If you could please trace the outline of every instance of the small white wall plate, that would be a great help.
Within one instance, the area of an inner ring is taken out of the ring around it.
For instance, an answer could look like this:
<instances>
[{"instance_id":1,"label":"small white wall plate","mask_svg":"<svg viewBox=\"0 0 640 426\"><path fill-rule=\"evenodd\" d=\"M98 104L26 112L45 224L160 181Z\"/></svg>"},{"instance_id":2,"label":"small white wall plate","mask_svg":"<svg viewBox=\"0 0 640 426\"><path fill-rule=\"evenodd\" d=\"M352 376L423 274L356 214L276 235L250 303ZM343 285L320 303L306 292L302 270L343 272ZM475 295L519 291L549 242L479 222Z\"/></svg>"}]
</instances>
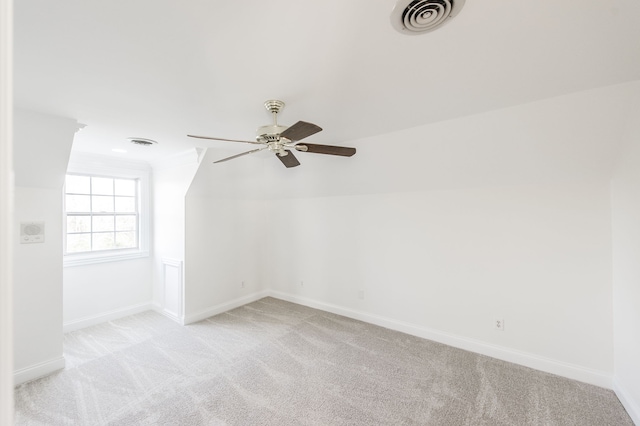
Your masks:
<instances>
[{"instance_id":1,"label":"small white wall plate","mask_svg":"<svg viewBox=\"0 0 640 426\"><path fill-rule=\"evenodd\" d=\"M45 241L45 237L44 233L45 227L45 222L22 222L20 225L20 244L42 243Z\"/></svg>"}]
</instances>

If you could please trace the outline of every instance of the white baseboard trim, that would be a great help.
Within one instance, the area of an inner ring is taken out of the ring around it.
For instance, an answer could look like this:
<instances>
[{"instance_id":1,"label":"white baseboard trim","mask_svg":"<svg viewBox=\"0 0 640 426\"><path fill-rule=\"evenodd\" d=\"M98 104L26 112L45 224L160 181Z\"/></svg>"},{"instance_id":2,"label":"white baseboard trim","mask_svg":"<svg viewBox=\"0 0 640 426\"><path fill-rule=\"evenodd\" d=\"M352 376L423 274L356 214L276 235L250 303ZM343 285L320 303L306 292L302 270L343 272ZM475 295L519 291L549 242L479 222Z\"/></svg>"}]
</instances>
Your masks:
<instances>
[{"instance_id":1,"label":"white baseboard trim","mask_svg":"<svg viewBox=\"0 0 640 426\"><path fill-rule=\"evenodd\" d=\"M125 317L153 309L153 304L149 302L137 304L105 312L100 314L86 317L79 319L63 323L63 332L65 333L77 330L91 326Z\"/></svg>"},{"instance_id":2,"label":"white baseboard trim","mask_svg":"<svg viewBox=\"0 0 640 426\"><path fill-rule=\"evenodd\" d=\"M162 307L159 303L152 303L152 309L156 312L176 322L181 325L185 325L185 323L184 316L179 317L170 312Z\"/></svg>"},{"instance_id":3,"label":"white baseboard trim","mask_svg":"<svg viewBox=\"0 0 640 426\"><path fill-rule=\"evenodd\" d=\"M61 357L47 361L17 370L14 373L14 385L16 386L48 375L65 367L65 361L63 357Z\"/></svg>"},{"instance_id":4,"label":"white baseboard trim","mask_svg":"<svg viewBox=\"0 0 640 426\"><path fill-rule=\"evenodd\" d=\"M191 324L213 316L261 299L270 295L271 291L261 291L232 300L197 312L193 314L187 315L184 318L184 325Z\"/></svg>"},{"instance_id":5,"label":"white baseboard trim","mask_svg":"<svg viewBox=\"0 0 640 426\"><path fill-rule=\"evenodd\" d=\"M277 291L268 291L269 296L340 315L434 341L458 348L466 350L535 369L609 389L613 387L612 374L564 362L543 357L533 354L495 345L480 341L388 318L294 295Z\"/></svg>"},{"instance_id":6,"label":"white baseboard trim","mask_svg":"<svg viewBox=\"0 0 640 426\"><path fill-rule=\"evenodd\" d=\"M626 389L621 384L618 377L614 376L613 383L613 389L616 394L618 398L633 421L636 425L640 426L640 401L634 401L634 400Z\"/></svg>"}]
</instances>

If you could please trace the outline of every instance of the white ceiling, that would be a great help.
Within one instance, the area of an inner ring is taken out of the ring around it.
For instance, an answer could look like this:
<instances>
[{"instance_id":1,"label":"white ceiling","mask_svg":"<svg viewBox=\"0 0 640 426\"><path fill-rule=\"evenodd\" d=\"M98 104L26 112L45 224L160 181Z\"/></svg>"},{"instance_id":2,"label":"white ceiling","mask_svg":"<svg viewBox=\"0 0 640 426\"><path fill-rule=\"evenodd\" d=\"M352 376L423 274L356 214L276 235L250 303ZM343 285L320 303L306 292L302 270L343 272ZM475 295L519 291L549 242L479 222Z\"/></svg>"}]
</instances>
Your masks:
<instances>
[{"instance_id":1,"label":"white ceiling","mask_svg":"<svg viewBox=\"0 0 640 426\"><path fill-rule=\"evenodd\" d=\"M184 2L161 0L112 1L60 0L21 0L15 2L15 100L20 107L77 119L88 126L77 136L74 149L114 155L112 148L128 149L127 157L152 161L203 143L186 137L186 133L252 140L255 128L271 121L262 104L266 99L282 99L287 105L280 118L288 126L301 119L321 125L325 130L312 138L313 142L339 144L356 139L588 89L640 79L640 0L538 0L534 1L468 0L459 15L437 31L417 36L405 36L395 31L388 20L395 0L247 0L243 1L195 0ZM125 140L131 136L157 139L159 146L151 148L134 147Z\"/></svg>"}]
</instances>

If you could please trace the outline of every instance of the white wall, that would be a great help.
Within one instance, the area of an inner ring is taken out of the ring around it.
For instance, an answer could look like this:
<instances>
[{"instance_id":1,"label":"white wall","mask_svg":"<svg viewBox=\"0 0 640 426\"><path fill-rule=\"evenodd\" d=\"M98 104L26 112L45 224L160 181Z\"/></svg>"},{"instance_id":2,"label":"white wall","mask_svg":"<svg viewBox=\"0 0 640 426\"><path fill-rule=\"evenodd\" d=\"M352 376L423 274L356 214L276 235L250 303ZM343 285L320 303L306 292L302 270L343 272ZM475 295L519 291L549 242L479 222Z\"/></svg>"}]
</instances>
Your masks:
<instances>
[{"instance_id":1,"label":"white wall","mask_svg":"<svg viewBox=\"0 0 640 426\"><path fill-rule=\"evenodd\" d=\"M134 259L80 266L64 267L64 283L63 304L64 308L63 321L65 328L65 332L97 323L149 309L152 298L151 271L152 262L150 257Z\"/></svg>"},{"instance_id":2,"label":"white wall","mask_svg":"<svg viewBox=\"0 0 640 426\"><path fill-rule=\"evenodd\" d=\"M626 145L620 156L620 161L615 170L611 184L612 200L613 264L614 336L615 366L614 387L625 407L636 423L640 425L640 90L636 90L637 104L632 109L633 114L625 134Z\"/></svg>"},{"instance_id":3,"label":"white wall","mask_svg":"<svg viewBox=\"0 0 640 426\"><path fill-rule=\"evenodd\" d=\"M247 200L188 196L187 200L186 235L186 268L185 309L187 323L208 317L228 309L233 306L238 306L263 296L266 282L261 260L266 257L264 232L267 223L263 215L264 209L264 202L260 200Z\"/></svg>"},{"instance_id":4,"label":"white wall","mask_svg":"<svg viewBox=\"0 0 640 426\"><path fill-rule=\"evenodd\" d=\"M150 218L150 188L149 176L151 169L147 163L124 158L89 154L73 150L67 172L136 178L140 179L141 192L140 197L141 234L140 249L139 258L114 260L104 263L85 264L81 266L67 258L63 274L63 319L65 332L136 313L150 308L152 297L152 262L149 251L149 241L150 226L145 226L144 218Z\"/></svg>"},{"instance_id":5,"label":"white wall","mask_svg":"<svg viewBox=\"0 0 640 426\"><path fill-rule=\"evenodd\" d=\"M359 140L335 143L356 146L359 152L351 159L296 153L302 165L288 170L267 153L213 165L209 162L224 156L209 152L187 195L187 228L186 241L187 313L197 318L269 289L284 297L587 382L611 388L613 368L613 340L611 278L611 214L609 181L639 84L635 82L588 91ZM261 284L245 294L238 285L248 275L257 277ZM493 331L494 317L505 318L505 332Z\"/></svg>"},{"instance_id":6,"label":"white wall","mask_svg":"<svg viewBox=\"0 0 640 426\"><path fill-rule=\"evenodd\" d=\"M610 217L608 184L602 182L580 185L528 186L283 200L270 203L267 213L269 221L267 274L271 288L286 295L308 299L352 312L409 324L438 340L459 346L455 338L464 338L574 366L576 378L594 382L609 376L613 370L610 259ZM505 319L505 332L494 331L494 318ZM510 354L490 353L507 360ZM359 291L364 292L364 299L359 299ZM482 347L471 347L482 353Z\"/></svg>"},{"instance_id":7,"label":"white wall","mask_svg":"<svg viewBox=\"0 0 640 426\"><path fill-rule=\"evenodd\" d=\"M14 160L16 184L15 195L13 263L14 271L14 368L16 372L16 383L31 379L63 367L62 348L62 198L61 192L74 134L78 127L76 120L17 110L15 116ZM38 244L19 244L18 238L20 222L45 221L45 242Z\"/></svg>"},{"instance_id":8,"label":"white wall","mask_svg":"<svg viewBox=\"0 0 640 426\"><path fill-rule=\"evenodd\" d=\"M263 274L262 260L266 255L264 234L268 221L264 216L264 199L246 196L246 189L260 193L264 184L261 179L263 163L261 159L243 157L234 162L211 164L216 160L233 154L212 149L207 152L187 194L186 203L186 267L185 322L196 321L264 296L266 279ZM269 158L281 165L277 159Z\"/></svg>"},{"instance_id":9,"label":"white wall","mask_svg":"<svg viewBox=\"0 0 640 426\"><path fill-rule=\"evenodd\" d=\"M184 315L183 307L184 299L184 267L181 268L181 274L176 283L171 283L171 289L166 286L163 260L183 265L185 260L185 198L190 185L199 167L202 151L193 149L163 163L154 165L152 184L153 261L152 268L153 290L153 301L159 310L178 321L182 322ZM168 305L172 306L177 305L179 309L166 310Z\"/></svg>"},{"instance_id":10,"label":"white wall","mask_svg":"<svg viewBox=\"0 0 640 426\"><path fill-rule=\"evenodd\" d=\"M12 117L13 101L12 61L13 31L13 2L9 0L0 0L0 94L0 158L0 424L13 424L13 353L12 322L12 266L13 226L12 216L13 194L12 137L13 129Z\"/></svg>"},{"instance_id":11,"label":"white wall","mask_svg":"<svg viewBox=\"0 0 640 426\"><path fill-rule=\"evenodd\" d=\"M14 112L14 155L15 185L21 187L35 187L55 189L62 189L63 184L75 132L82 127L74 119L59 117L27 110L17 109Z\"/></svg>"},{"instance_id":12,"label":"white wall","mask_svg":"<svg viewBox=\"0 0 640 426\"><path fill-rule=\"evenodd\" d=\"M26 369L43 362L59 362L62 355L62 200L60 190L45 188L37 188L17 187L15 192L14 253L14 274L15 278L14 295L14 365L16 370ZM45 221L45 242L41 244L19 244L18 239L20 221Z\"/></svg>"}]
</instances>

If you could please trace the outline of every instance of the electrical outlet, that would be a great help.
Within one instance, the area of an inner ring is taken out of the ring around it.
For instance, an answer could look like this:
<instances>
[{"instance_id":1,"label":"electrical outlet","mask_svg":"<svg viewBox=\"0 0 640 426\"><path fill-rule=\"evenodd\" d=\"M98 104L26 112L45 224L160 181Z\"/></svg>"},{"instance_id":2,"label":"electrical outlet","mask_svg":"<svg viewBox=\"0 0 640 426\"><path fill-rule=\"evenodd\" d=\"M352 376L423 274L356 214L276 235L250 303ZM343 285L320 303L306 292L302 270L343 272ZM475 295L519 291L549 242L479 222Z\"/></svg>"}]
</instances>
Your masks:
<instances>
[{"instance_id":1,"label":"electrical outlet","mask_svg":"<svg viewBox=\"0 0 640 426\"><path fill-rule=\"evenodd\" d=\"M241 283L241 287L244 288L245 287L245 283L243 280Z\"/></svg>"},{"instance_id":2,"label":"electrical outlet","mask_svg":"<svg viewBox=\"0 0 640 426\"><path fill-rule=\"evenodd\" d=\"M358 299L363 300L364 298L364 290L359 290L358 293Z\"/></svg>"},{"instance_id":3,"label":"electrical outlet","mask_svg":"<svg viewBox=\"0 0 640 426\"><path fill-rule=\"evenodd\" d=\"M494 320L494 329L500 331L504 331L504 319L503 319L500 317L495 317Z\"/></svg>"},{"instance_id":4,"label":"electrical outlet","mask_svg":"<svg viewBox=\"0 0 640 426\"><path fill-rule=\"evenodd\" d=\"M301 280L300 282L300 286L304 286L304 281Z\"/></svg>"}]
</instances>

